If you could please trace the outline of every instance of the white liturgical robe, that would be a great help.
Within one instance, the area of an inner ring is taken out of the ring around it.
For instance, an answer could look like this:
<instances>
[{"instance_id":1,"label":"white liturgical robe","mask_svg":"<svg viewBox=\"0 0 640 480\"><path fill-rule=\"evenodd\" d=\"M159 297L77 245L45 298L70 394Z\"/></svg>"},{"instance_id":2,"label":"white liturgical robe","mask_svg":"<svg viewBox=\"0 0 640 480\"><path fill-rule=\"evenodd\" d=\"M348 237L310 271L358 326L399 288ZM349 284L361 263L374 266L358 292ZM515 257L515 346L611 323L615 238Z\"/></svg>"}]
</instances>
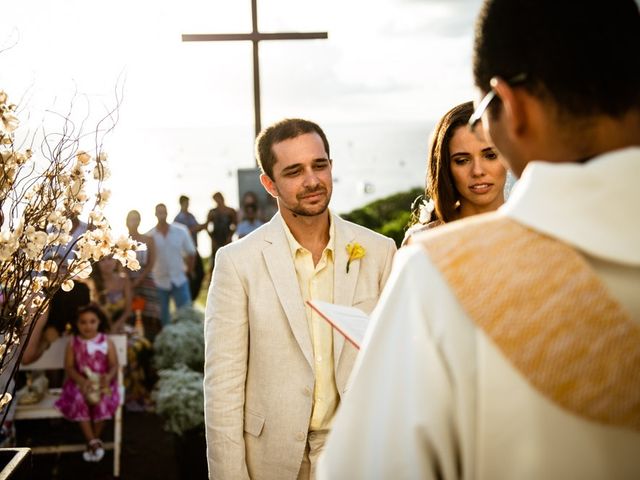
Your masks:
<instances>
[{"instance_id":1,"label":"white liturgical robe","mask_svg":"<svg viewBox=\"0 0 640 480\"><path fill-rule=\"evenodd\" d=\"M391 275L374 313L351 379L351 385L336 416L318 471L319 479L596 479L640 479L640 221L640 148L628 148L599 156L584 164L533 162L527 167L508 202L499 211L442 226L416 238L415 244L398 252Z\"/></svg>"}]
</instances>

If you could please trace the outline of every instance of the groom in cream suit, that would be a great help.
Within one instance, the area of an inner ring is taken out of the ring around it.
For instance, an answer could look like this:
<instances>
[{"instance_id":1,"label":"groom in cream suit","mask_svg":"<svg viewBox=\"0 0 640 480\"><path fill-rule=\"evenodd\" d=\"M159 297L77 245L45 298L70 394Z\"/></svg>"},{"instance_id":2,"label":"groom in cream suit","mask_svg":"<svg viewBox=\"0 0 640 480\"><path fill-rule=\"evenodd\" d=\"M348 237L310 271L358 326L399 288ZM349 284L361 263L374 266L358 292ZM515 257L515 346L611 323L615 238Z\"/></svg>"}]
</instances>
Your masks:
<instances>
[{"instance_id":1,"label":"groom in cream suit","mask_svg":"<svg viewBox=\"0 0 640 480\"><path fill-rule=\"evenodd\" d=\"M213 479L308 479L314 477L315 464L344 391L358 351L306 305L305 301L311 299L358 307L368 313L373 309L389 274L395 247L392 240L332 215L328 209L332 191L332 168L326 136L317 124L305 120L287 119L265 129L256 140L256 154L262 170L261 181L264 187L278 202L279 211L270 222L241 240L218 250L207 302L205 325L205 411L209 476ZM348 246L364 249L364 256L356 258L348 253Z\"/></svg>"}]
</instances>

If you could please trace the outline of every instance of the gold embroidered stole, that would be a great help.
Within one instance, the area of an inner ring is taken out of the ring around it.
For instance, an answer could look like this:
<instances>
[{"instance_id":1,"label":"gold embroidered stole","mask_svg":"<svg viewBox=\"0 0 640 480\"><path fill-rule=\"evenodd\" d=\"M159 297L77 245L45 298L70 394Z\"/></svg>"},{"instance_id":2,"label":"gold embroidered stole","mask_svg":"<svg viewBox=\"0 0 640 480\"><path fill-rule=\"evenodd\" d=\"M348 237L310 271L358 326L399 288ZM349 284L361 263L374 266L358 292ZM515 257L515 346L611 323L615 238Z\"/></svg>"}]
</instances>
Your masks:
<instances>
[{"instance_id":1,"label":"gold embroidered stole","mask_svg":"<svg viewBox=\"0 0 640 480\"><path fill-rule=\"evenodd\" d=\"M583 417L606 424L640 430L640 326L631 319L630 315L610 294L583 257L567 245L522 226L514 221L496 214L489 214L473 219L456 228L455 224L416 238L417 243L423 244L433 262L441 272L468 316L486 333L509 360L537 390L560 406Z\"/></svg>"}]
</instances>

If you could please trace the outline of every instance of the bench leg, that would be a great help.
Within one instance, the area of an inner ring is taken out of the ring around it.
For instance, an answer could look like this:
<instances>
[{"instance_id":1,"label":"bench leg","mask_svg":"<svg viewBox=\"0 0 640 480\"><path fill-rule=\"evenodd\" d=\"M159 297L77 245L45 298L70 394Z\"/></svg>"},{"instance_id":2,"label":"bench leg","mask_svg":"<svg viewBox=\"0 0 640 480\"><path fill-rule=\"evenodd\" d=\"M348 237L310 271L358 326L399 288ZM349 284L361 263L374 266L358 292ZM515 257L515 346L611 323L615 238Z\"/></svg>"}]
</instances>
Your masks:
<instances>
[{"instance_id":1,"label":"bench leg","mask_svg":"<svg viewBox=\"0 0 640 480\"><path fill-rule=\"evenodd\" d=\"M117 410L114 421L114 449L113 453L114 457L114 462L113 471L114 477L120 477L120 456L121 452L122 432L122 406L120 405Z\"/></svg>"}]
</instances>

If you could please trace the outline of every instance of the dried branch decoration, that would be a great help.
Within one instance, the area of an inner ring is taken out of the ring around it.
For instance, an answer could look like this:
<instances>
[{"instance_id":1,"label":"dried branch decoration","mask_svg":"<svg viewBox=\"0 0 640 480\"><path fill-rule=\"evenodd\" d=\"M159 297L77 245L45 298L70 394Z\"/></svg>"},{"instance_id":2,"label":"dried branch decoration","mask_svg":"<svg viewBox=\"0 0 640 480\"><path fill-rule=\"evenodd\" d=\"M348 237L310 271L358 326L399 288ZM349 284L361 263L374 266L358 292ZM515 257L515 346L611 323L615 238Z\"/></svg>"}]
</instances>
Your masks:
<instances>
[{"instance_id":1,"label":"dried branch decoration","mask_svg":"<svg viewBox=\"0 0 640 480\"><path fill-rule=\"evenodd\" d=\"M62 116L62 132L51 135L42 127L42 139L36 155L31 147L22 149L15 136L20 124L16 113L17 107L9 102L8 94L0 90L0 409L12 399L6 389L17 368L19 359L37 318L45 312L55 292L60 288L71 290L74 279L88 278L94 262L110 254L127 267L134 270L139 268L134 251L141 246L128 237L114 238L109 223L102 213L111 193L102 184L109 176L107 157L98 141L100 123L93 133L94 155L80 149L80 143L87 141L88 136L77 130L70 118ZM88 212L87 230L81 235L71 235L74 226L83 212Z\"/></svg>"}]
</instances>

